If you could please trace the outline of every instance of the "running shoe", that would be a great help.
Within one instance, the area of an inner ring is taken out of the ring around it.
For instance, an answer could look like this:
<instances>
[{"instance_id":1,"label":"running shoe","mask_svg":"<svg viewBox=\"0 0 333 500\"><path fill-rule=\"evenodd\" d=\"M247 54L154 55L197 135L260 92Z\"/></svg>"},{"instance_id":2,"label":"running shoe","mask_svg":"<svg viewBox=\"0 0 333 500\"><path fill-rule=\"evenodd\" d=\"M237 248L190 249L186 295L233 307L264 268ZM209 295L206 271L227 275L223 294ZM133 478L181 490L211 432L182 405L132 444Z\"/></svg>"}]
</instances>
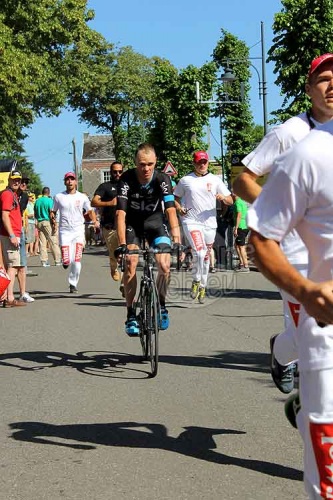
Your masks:
<instances>
[{"instance_id":1,"label":"running shoe","mask_svg":"<svg viewBox=\"0 0 333 500\"><path fill-rule=\"evenodd\" d=\"M200 304L204 304L205 301L206 291L204 287L200 287L199 289L198 296L198 300Z\"/></svg>"},{"instance_id":2,"label":"running shoe","mask_svg":"<svg viewBox=\"0 0 333 500\"><path fill-rule=\"evenodd\" d=\"M200 282L194 281L193 280L192 285L190 295L192 299L196 299L197 297L199 292L199 288Z\"/></svg>"},{"instance_id":3,"label":"running shoe","mask_svg":"<svg viewBox=\"0 0 333 500\"><path fill-rule=\"evenodd\" d=\"M285 414L290 424L295 428L297 428L297 424L296 417L301 408L300 398L299 396L299 392L297 392L292 395L286 400L284 408Z\"/></svg>"},{"instance_id":4,"label":"running shoe","mask_svg":"<svg viewBox=\"0 0 333 500\"><path fill-rule=\"evenodd\" d=\"M49 262L42 262L42 267L50 267L50 266Z\"/></svg>"},{"instance_id":5,"label":"running shoe","mask_svg":"<svg viewBox=\"0 0 333 500\"><path fill-rule=\"evenodd\" d=\"M270 345L271 357L270 361L271 375L274 382L276 386L281 392L285 394L289 394L294 388L294 376L296 369L296 363L291 363L287 365L281 365L276 359L273 353L274 344L276 339L277 335L273 335L270 339Z\"/></svg>"},{"instance_id":6,"label":"running shoe","mask_svg":"<svg viewBox=\"0 0 333 500\"><path fill-rule=\"evenodd\" d=\"M139 334L139 325L137 320L135 316L130 316L125 323L125 331L128 336L133 337L137 337Z\"/></svg>"},{"instance_id":7,"label":"running shoe","mask_svg":"<svg viewBox=\"0 0 333 500\"><path fill-rule=\"evenodd\" d=\"M70 288L70 293L77 294L78 294L78 290L77 287L73 286L75 285L70 285L69 290Z\"/></svg>"},{"instance_id":8,"label":"running shoe","mask_svg":"<svg viewBox=\"0 0 333 500\"><path fill-rule=\"evenodd\" d=\"M239 269L235 269L236 272L243 273L248 273L250 272L250 268L249 267L242 266L242 267L237 268Z\"/></svg>"},{"instance_id":9,"label":"running shoe","mask_svg":"<svg viewBox=\"0 0 333 500\"><path fill-rule=\"evenodd\" d=\"M111 270L111 276L114 281L119 281L121 279L121 275L119 271L117 270L119 269L115 269Z\"/></svg>"},{"instance_id":10,"label":"running shoe","mask_svg":"<svg viewBox=\"0 0 333 500\"><path fill-rule=\"evenodd\" d=\"M169 326L170 321L169 318L168 311L166 308L162 308L161 310L160 317L159 326L160 330L167 330Z\"/></svg>"},{"instance_id":11,"label":"running shoe","mask_svg":"<svg viewBox=\"0 0 333 500\"><path fill-rule=\"evenodd\" d=\"M30 303L35 301L36 300L32 297L30 295L28 292L25 292L24 294L19 297L19 301L25 302L26 303Z\"/></svg>"}]
</instances>

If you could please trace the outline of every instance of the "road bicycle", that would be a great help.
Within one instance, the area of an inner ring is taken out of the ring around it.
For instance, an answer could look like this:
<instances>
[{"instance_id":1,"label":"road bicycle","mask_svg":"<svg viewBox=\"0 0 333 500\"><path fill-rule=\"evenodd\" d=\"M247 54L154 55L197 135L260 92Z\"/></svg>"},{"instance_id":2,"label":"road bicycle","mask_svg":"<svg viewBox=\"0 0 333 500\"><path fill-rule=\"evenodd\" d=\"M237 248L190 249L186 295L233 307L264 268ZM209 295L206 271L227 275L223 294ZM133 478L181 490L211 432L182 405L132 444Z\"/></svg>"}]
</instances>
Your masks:
<instances>
[{"instance_id":1,"label":"road bicycle","mask_svg":"<svg viewBox=\"0 0 333 500\"><path fill-rule=\"evenodd\" d=\"M154 256L157 254L172 254L172 249L156 249L147 247L142 249L128 250L123 257L122 269L124 269L124 261L126 255L138 255L143 257L143 272L141 277L139 293L135 305L136 315L139 325L139 336L144 360L150 361L150 377L155 377L158 371L159 351L159 333L160 327L161 309L158 292L155 279L154 270ZM182 250L181 246L176 247L178 262L179 260L179 255Z\"/></svg>"}]
</instances>

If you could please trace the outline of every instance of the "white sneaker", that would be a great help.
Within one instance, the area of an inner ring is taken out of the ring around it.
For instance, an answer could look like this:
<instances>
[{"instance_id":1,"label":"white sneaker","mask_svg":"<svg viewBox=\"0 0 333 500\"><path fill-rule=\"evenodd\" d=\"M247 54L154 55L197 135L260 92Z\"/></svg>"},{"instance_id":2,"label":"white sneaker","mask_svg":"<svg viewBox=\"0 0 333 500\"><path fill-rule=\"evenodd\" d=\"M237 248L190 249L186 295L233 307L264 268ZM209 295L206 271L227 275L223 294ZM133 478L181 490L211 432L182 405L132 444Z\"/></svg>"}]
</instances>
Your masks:
<instances>
[{"instance_id":1,"label":"white sneaker","mask_svg":"<svg viewBox=\"0 0 333 500\"><path fill-rule=\"evenodd\" d=\"M26 294L20 296L19 300L24 302L26 303L30 303L35 301L35 299L30 296L28 292L24 293Z\"/></svg>"},{"instance_id":2,"label":"white sneaker","mask_svg":"<svg viewBox=\"0 0 333 500\"><path fill-rule=\"evenodd\" d=\"M50 267L50 266L49 262L42 262L42 267Z\"/></svg>"}]
</instances>

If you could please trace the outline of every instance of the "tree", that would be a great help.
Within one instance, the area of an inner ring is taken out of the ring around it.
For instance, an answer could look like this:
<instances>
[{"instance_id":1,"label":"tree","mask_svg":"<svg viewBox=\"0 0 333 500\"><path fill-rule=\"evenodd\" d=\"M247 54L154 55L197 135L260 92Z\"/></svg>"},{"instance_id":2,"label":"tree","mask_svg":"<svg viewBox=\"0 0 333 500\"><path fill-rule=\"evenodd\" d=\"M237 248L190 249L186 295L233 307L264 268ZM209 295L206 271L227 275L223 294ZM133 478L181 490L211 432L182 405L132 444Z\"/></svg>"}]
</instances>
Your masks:
<instances>
[{"instance_id":1,"label":"tree","mask_svg":"<svg viewBox=\"0 0 333 500\"><path fill-rule=\"evenodd\" d=\"M244 155L249 152L257 141L258 137L258 129L254 126L250 105L249 93L250 87L249 83L250 71L249 49L243 41L239 40L232 34L222 29L221 31L222 35L213 52L213 57L218 69L223 70L228 67L232 70L236 77L236 81L232 83L222 83L217 85L216 92L217 97L220 104L216 106L215 116L221 116L221 125L226 132L226 139L227 151L225 167L225 171L228 178L230 167L230 160L231 154ZM240 103L241 89L241 82L243 86L243 98ZM225 101L238 101L238 104L222 103Z\"/></svg>"},{"instance_id":2,"label":"tree","mask_svg":"<svg viewBox=\"0 0 333 500\"><path fill-rule=\"evenodd\" d=\"M268 61L273 61L275 65L274 73L278 75L275 84L281 87L281 93L284 97L282 107L273 113L278 121L284 121L294 115L304 111L309 107L309 101L304 91L304 87L310 63L313 58L321 54L333 51L333 37L332 33L333 13L332 0L281 0L282 12L276 14L274 18L273 30L274 34L273 43L268 52Z\"/></svg>"},{"instance_id":3,"label":"tree","mask_svg":"<svg viewBox=\"0 0 333 500\"><path fill-rule=\"evenodd\" d=\"M24 157L20 157L22 158L18 158L18 163L17 165L23 176L29 178L29 185L28 190L34 193L38 196L42 191L42 184L41 179L39 174L35 173L34 169L33 164Z\"/></svg>"},{"instance_id":4,"label":"tree","mask_svg":"<svg viewBox=\"0 0 333 500\"><path fill-rule=\"evenodd\" d=\"M125 165L133 165L133 154L139 142L143 142L145 138L145 132L146 122L149 118L150 103L153 99L153 81L154 77L153 60L135 52L131 47L123 47L117 49L112 57L105 57L104 63L105 71L105 77L102 82L97 78L95 86L91 86L85 93L77 92L71 97L69 102L73 108L78 110L80 119L99 129L112 134L115 147L115 156Z\"/></svg>"},{"instance_id":5,"label":"tree","mask_svg":"<svg viewBox=\"0 0 333 500\"><path fill-rule=\"evenodd\" d=\"M48 116L57 115L67 102L68 97L73 93L82 93L93 85L97 87L97 79L102 80L105 72L104 65L99 64L101 54L110 54L112 47L101 35L89 28L87 24L94 16L92 11L86 8L87 0L23 0L19 3L15 0L3 0L0 6L0 151L7 152L11 149L19 149L20 142L24 137L22 130L32 124L37 116L44 114Z\"/></svg>"},{"instance_id":6,"label":"tree","mask_svg":"<svg viewBox=\"0 0 333 500\"><path fill-rule=\"evenodd\" d=\"M169 159L177 169L180 177L193 168L192 159L193 151L208 147L202 138L204 125L208 124L210 113L210 107L206 104L196 103L195 81L199 81L203 94L210 94L215 80L215 63L208 63L200 68L191 66L179 71L167 61L156 59L155 66L154 99L152 106L152 125L150 139L156 147L161 166Z\"/></svg>"}]
</instances>

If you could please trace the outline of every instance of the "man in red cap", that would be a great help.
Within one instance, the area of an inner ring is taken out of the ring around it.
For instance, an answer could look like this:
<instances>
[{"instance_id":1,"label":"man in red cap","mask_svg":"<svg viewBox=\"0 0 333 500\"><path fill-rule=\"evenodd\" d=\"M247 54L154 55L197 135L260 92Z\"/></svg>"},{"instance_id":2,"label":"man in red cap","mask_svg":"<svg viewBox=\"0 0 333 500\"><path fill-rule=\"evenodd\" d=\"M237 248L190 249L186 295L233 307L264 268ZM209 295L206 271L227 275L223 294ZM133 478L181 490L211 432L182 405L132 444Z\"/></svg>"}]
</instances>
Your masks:
<instances>
[{"instance_id":1,"label":"man in red cap","mask_svg":"<svg viewBox=\"0 0 333 500\"><path fill-rule=\"evenodd\" d=\"M90 215L95 227L99 226L94 210L92 210L88 197L77 190L77 182L76 175L72 172L67 172L64 177L65 191L55 196L51 213L51 223L54 232L56 228L56 214L59 210L59 241L61 250L63 267L66 269L69 268L69 273L68 280L70 293L78 293L77 286L80 277L82 253L85 239L84 232L84 211Z\"/></svg>"},{"instance_id":2,"label":"man in red cap","mask_svg":"<svg viewBox=\"0 0 333 500\"><path fill-rule=\"evenodd\" d=\"M251 203L255 200L261 191L261 187L256 181L257 177L267 174L271 171L275 158L301 140L313 129L333 118L333 54L327 53L313 59L310 65L305 86L305 90L311 101L311 107L308 111L291 118L282 124L270 130L254 151L245 157L242 161L245 166L243 171L234 182L233 189L241 198ZM285 291L281 291L284 309L285 327L283 334L272 336L270 341L271 353L271 372L274 383L282 393L290 393L294 387L294 375L297 369L295 362L297 355L293 339L298 324L300 305L298 301ZM288 260L305 276L307 275L308 261L308 251L295 229L282 240L281 246Z\"/></svg>"},{"instance_id":3,"label":"man in red cap","mask_svg":"<svg viewBox=\"0 0 333 500\"><path fill-rule=\"evenodd\" d=\"M215 238L217 225L216 208L216 200L220 201L227 205L232 205L233 201L230 192L219 177L208 172L209 160L207 152L203 151L194 152L193 159L194 169L192 173L185 175L179 182L174 191L176 208L181 217L185 236L191 247L193 252L193 258L191 298L198 299L199 303L204 303L209 270L210 259L210 255Z\"/></svg>"},{"instance_id":4,"label":"man in red cap","mask_svg":"<svg viewBox=\"0 0 333 500\"><path fill-rule=\"evenodd\" d=\"M8 179L8 187L0 193L0 238L3 258L10 281L7 290L7 300L3 300L3 307L9 307L24 306L25 302L20 300L16 300L14 296L14 288L15 276L17 275L20 283L25 287L25 280L26 276L25 272L26 260L26 256L25 252L21 251L20 242L22 230L22 219L19 202L18 192L22 178L22 174L17 170L10 172Z\"/></svg>"}]
</instances>

